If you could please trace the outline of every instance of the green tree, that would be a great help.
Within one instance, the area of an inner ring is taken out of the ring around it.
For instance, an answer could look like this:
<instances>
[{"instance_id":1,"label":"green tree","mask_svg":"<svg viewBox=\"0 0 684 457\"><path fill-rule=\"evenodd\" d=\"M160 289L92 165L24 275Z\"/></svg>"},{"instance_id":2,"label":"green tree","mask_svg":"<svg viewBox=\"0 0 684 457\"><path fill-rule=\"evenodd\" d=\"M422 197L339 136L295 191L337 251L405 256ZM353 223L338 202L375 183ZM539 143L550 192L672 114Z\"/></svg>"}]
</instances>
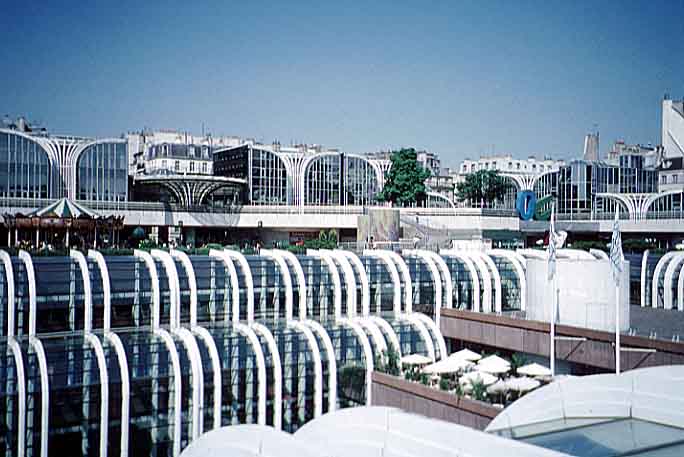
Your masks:
<instances>
[{"instance_id":1,"label":"green tree","mask_svg":"<svg viewBox=\"0 0 684 457\"><path fill-rule=\"evenodd\" d=\"M386 176L383 189L378 195L378 200L382 202L390 202L396 206L405 207L417 203L423 202L426 198L426 193L425 180L430 177L430 172L422 167L417 161L417 155L415 149L410 148L397 151L393 151L391 157L392 166Z\"/></svg>"},{"instance_id":2,"label":"green tree","mask_svg":"<svg viewBox=\"0 0 684 457\"><path fill-rule=\"evenodd\" d=\"M485 203L492 203L498 200L503 200L506 189L505 179L494 170L481 170L467 175L465 181L457 184L456 191L456 198L462 202L468 201L476 205L479 201L480 207L484 207Z\"/></svg>"}]
</instances>

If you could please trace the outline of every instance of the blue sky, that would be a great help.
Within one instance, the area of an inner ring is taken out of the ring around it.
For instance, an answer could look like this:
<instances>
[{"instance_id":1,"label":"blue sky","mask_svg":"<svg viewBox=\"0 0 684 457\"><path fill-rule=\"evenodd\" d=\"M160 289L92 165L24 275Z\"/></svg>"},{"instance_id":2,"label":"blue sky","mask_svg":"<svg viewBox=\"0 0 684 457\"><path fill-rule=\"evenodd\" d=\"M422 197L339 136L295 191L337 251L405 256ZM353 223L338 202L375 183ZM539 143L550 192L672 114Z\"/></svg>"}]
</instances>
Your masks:
<instances>
[{"instance_id":1,"label":"blue sky","mask_svg":"<svg viewBox=\"0 0 684 457\"><path fill-rule=\"evenodd\" d=\"M177 2L6 2L0 15L0 63L0 114L23 115L42 122L54 132L92 136L113 136L145 127L201 131L202 125L215 134L232 134L266 141L319 143L351 152L366 152L409 145L438 152L447 165L455 165L464 158L492 152L524 157L531 154L568 158L580 155L584 134L598 125L603 153L616 138L639 143L660 142L660 104L664 93L684 98L684 0L655 1L385 2Z\"/></svg>"}]
</instances>

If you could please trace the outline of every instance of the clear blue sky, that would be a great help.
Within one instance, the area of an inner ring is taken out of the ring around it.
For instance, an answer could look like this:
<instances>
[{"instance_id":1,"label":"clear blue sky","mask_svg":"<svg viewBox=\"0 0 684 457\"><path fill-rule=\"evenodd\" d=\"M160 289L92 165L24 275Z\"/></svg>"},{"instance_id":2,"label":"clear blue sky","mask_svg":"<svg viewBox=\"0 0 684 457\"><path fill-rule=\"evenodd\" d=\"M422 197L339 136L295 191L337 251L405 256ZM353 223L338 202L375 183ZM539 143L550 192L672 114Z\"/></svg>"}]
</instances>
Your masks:
<instances>
[{"instance_id":1,"label":"clear blue sky","mask_svg":"<svg viewBox=\"0 0 684 457\"><path fill-rule=\"evenodd\" d=\"M684 96L684 0L650 1L510 1L434 2L215 2L200 6L190 2L36 2L5 2L0 9L0 69L0 115L26 115L43 123L53 132L105 137L146 127L188 130L199 134L202 123L215 134L231 134L287 144L294 140L338 147L348 152L368 152L392 147L413 146L439 152L447 166L482 153L547 154L567 158L580 154L584 135L598 123L603 153L617 137L629 142L660 143L660 102L665 91L680 99Z\"/></svg>"}]
</instances>

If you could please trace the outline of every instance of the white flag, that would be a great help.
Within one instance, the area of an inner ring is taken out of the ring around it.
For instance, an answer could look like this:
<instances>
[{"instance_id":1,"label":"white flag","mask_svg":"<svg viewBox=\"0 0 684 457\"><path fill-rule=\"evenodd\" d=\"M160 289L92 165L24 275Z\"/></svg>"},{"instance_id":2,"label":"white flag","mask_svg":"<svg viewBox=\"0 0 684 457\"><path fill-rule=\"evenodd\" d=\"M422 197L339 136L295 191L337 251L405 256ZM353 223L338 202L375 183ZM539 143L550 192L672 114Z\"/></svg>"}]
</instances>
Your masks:
<instances>
[{"instance_id":1,"label":"white flag","mask_svg":"<svg viewBox=\"0 0 684 457\"><path fill-rule=\"evenodd\" d=\"M623 255L621 243L621 235L619 225L619 214L617 208L616 210L611 241L610 253L611 271L614 282L618 285L620 281L620 277L622 272L622 262L624 258Z\"/></svg>"},{"instance_id":2,"label":"white flag","mask_svg":"<svg viewBox=\"0 0 684 457\"><path fill-rule=\"evenodd\" d=\"M556 271L556 240L555 225L554 221L555 217L555 205L553 205L552 208L550 220L549 237L547 250L548 254L547 275L549 280L552 280L554 278Z\"/></svg>"}]
</instances>

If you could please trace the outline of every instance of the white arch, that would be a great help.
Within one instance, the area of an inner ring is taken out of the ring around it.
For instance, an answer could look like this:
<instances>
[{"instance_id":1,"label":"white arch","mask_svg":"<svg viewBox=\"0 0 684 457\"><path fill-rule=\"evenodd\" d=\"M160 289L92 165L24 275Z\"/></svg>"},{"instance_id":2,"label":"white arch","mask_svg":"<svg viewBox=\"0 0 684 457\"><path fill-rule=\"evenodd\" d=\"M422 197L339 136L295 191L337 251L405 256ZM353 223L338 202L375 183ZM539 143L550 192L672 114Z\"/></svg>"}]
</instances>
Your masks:
<instances>
[{"instance_id":1,"label":"white arch","mask_svg":"<svg viewBox=\"0 0 684 457\"><path fill-rule=\"evenodd\" d=\"M656 266L652 280L652 298L651 307L658 308L658 300L659 278L662 270L671 260L679 252L675 251L670 251L660 258ZM662 287L666 288L665 283Z\"/></svg>"},{"instance_id":2,"label":"white arch","mask_svg":"<svg viewBox=\"0 0 684 457\"><path fill-rule=\"evenodd\" d=\"M110 330L111 324L111 287L107 264L103 256L100 252L91 249L88 252L88 258L93 259L98 266L102 280L104 313L103 320L103 328L105 332Z\"/></svg>"},{"instance_id":3,"label":"white arch","mask_svg":"<svg viewBox=\"0 0 684 457\"><path fill-rule=\"evenodd\" d=\"M17 454L18 457L24 457L25 449L26 400L26 380L22 352L20 346L13 336L8 338L8 348L12 353L17 371L17 387L18 405Z\"/></svg>"},{"instance_id":4,"label":"white arch","mask_svg":"<svg viewBox=\"0 0 684 457\"><path fill-rule=\"evenodd\" d=\"M431 191L426 192L427 197L432 197L436 199L446 201L452 209L456 209L454 202L444 195ZM429 198L428 201L428 207L430 207L429 204Z\"/></svg>"},{"instance_id":5,"label":"white arch","mask_svg":"<svg viewBox=\"0 0 684 457\"><path fill-rule=\"evenodd\" d=\"M235 329L247 338L252 346L254 351L257 364L257 388L258 394L257 415L258 413L257 423L261 425L266 425L266 372L265 361L262 349L259 340L254 331L251 327L238 322L233 324Z\"/></svg>"},{"instance_id":6,"label":"white arch","mask_svg":"<svg viewBox=\"0 0 684 457\"><path fill-rule=\"evenodd\" d=\"M273 426L278 430L282 430L282 366L277 344L270 330L265 325L255 322L251 324L251 326L257 334L263 336L265 340L273 361L273 378L274 394L273 417Z\"/></svg>"},{"instance_id":7,"label":"white arch","mask_svg":"<svg viewBox=\"0 0 684 457\"><path fill-rule=\"evenodd\" d=\"M159 280L155 263L150 253L136 249L134 252L134 256L144 262L148 270L150 277L150 282L152 290L152 328L157 330L160 326L160 299Z\"/></svg>"},{"instance_id":8,"label":"white arch","mask_svg":"<svg viewBox=\"0 0 684 457\"><path fill-rule=\"evenodd\" d=\"M406 303L404 308L406 313L412 313L413 295L412 279L407 265L402 257L394 251L385 251L387 256L395 262L404 282L404 299Z\"/></svg>"},{"instance_id":9,"label":"white arch","mask_svg":"<svg viewBox=\"0 0 684 457\"><path fill-rule=\"evenodd\" d=\"M682 268L679 274L677 284L678 296L678 300L677 309L680 311L684 311L684 268Z\"/></svg>"},{"instance_id":10,"label":"white arch","mask_svg":"<svg viewBox=\"0 0 684 457\"><path fill-rule=\"evenodd\" d=\"M641 307L646 307L647 293L646 294L647 279L646 277L648 265L648 256L650 252L647 248L644 252L642 256L641 266L640 281L640 291L641 295L640 299Z\"/></svg>"},{"instance_id":11,"label":"white arch","mask_svg":"<svg viewBox=\"0 0 684 457\"><path fill-rule=\"evenodd\" d=\"M447 353L446 345L442 334L440 329L432 319L422 313L413 313L426 327L434 336L434 340L436 340L438 348L440 352L440 359L446 357ZM435 355L435 361L437 358Z\"/></svg>"},{"instance_id":12,"label":"white arch","mask_svg":"<svg viewBox=\"0 0 684 457\"><path fill-rule=\"evenodd\" d=\"M283 250L276 250L272 251L275 252L282 256L294 269L298 287L299 299L299 308L298 313L300 321L306 319L307 309L307 289L304 272L298 259L293 253Z\"/></svg>"},{"instance_id":13,"label":"white arch","mask_svg":"<svg viewBox=\"0 0 684 457\"><path fill-rule=\"evenodd\" d=\"M364 316L368 316L370 312L370 288L367 273L362 263L357 255L349 251L341 250L336 250L342 255L351 263L356 270L362 286L362 313Z\"/></svg>"},{"instance_id":14,"label":"white arch","mask_svg":"<svg viewBox=\"0 0 684 457\"><path fill-rule=\"evenodd\" d=\"M29 336L35 336L36 332L36 321L37 317L36 300L36 288L35 273L31 256L27 251L20 250L18 254L19 259L23 262L25 267L27 278L29 293L29 330L28 332Z\"/></svg>"},{"instance_id":15,"label":"white arch","mask_svg":"<svg viewBox=\"0 0 684 457\"><path fill-rule=\"evenodd\" d=\"M321 259L326 265L333 281L334 311L335 321L341 318L341 284L338 270L330 255L321 251L311 250L307 250L307 255Z\"/></svg>"},{"instance_id":16,"label":"white arch","mask_svg":"<svg viewBox=\"0 0 684 457\"><path fill-rule=\"evenodd\" d=\"M451 273L444 259L436 253L428 250L416 250L420 252L432 259L440 272L444 283L443 300L444 298L444 306L448 308L453 308L453 286Z\"/></svg>"},{"instance_id":17,"label":"white arch","mask_svg":"<svg viewBox=\"0 0 684 457\"><path fill-rule=\"evenodd\" d=\"M100 435L99 456L107 457L109 411L108 407L109 401L109 379L104 352L100 341L93 333L86 333L84 336L85 340L91 345L95 353L99 371L100 391Z\"/></svg>"},{"instance_id":18,"label":"white arch","mask_svg":"<svg viewBox=\"0 0 684 457\"><path fill-rule=\"evenodd\" d=\"M646 218L648 211L653 204L658 200L664 197L672 195L682 194L684 191L680 188L652 194L649 194L647 199L643 202L640 208L641 215L640 213L641 218Z\"/></svg>"},{"instance_id":19,"label":"white arch","mask_svg":"<svg viewBox=\"0 0 684 457\"><path fill-rule=\"evenodd\" d=\"M322 371L322 361L320 357L320 353L316 339L309 327L298 321L292 321L287 325L290 327L300 331L304 336L307 341L314 360L314 417L318 417L322 415L322 393L323 389L322 380L323 376Z\"/></svg>"},{"instance_id":20,"label":"white arch","mask_svg":"<svg viewBox=\"0 0 684 457\"><path fill-rule=\"evenodd\" d=\"M231 288L231 304L230 313L227 308L224 313L224 322L232 321L234 323L239 322L239 293L240 289L236 270L232 260L225 250L217 250L211 249L208 255L217 259L223 262L229 273ZM249 318L249 312L248 314L248 320Z\"/></svg>"},{"instance_id":21,"label":"white arch","mask_svg":"<svg viewBox=\"0 0 684 457\"><path fill-rule=\"evenodd\" d=\"M443 257L455 257L465 265L471 278L473 302L472 307L473 311L480 312L480 284L476 268L470 258L454 250L440 250L440 255Z\"/></svg>"},{"instance_id":22,"label":"white arch","mask_svg":"<svg viewBox=\"0 0 684 457\"><path fill-rule=\"evenodd\" d=\"M427 251L413 250L406 250L403 255L412 256L421 259L427 266L433 281L435 290L434 297L434 309L435 323L439 328L440 322L440 312L442 304L442 283L441 276L436 264L431 256L425 253Z\"/></svg>"},{"instance_id":23,"label":"white arch","mask_svg":"<svg viewBox=\"0 0 684 457\"><path fill-rule=\"evenodd\" d=\"M525 270L519 256L512 252L504 249L493 249L488 251L489 255L499 256L508 260L514 268L518 277L520 286L520 303L521 311L526 311L527 285Z\"/></svg>"},{"instance_id":24,"label":"white arch","mask_svg":"<svg viewBox=\"0 0 684 457\"><path fill-rule=\"evenodd\" d=\"M160 261L167 276L170 298L170 327L175 328L179 326L180 318L179 320L180 297L179 279L174 261L170 254L164 251L157 249L153 249L149 252L152 258Z\"/></svg>"},{"instance_id":25,"label":"white arch","mask_svg":"<svg viewBox=\"0 0 684 457\"><path fill-rule=\"evenodd\" d=\"M378 259L383 261L389 272L394 285L393 300L394 312L395 318L401 314L401 283L396 265L385 253L385 251L375 250L364 250L362 255L369 257Z\"/></svg>"},{"instance_id":26,"label":"white arch","mask_svg":"<svg viewBox=\"0 0 684 457\"><path fill-rule=\"evenodd\" d=\"M224 252L229 256L231 260L237 261L241 268L244 276L247 288L247 321L251 324L254 320L254 286L253 277L248 263L244 255L236 251L224 249Z\"/></svg>"},{"instance_id":27,"label":"white arch","mask_svg":"<svg viewBox=\"0 0 684 457\"><path fill-rule=\"evenodd\" d=\"M171 361L174 381L174 422L172 431L173 437L173 456L179 456L181 449L181 409L182 393L181 372L180 361L176 347L171 336L166 330L159 328L155 328L153 333L162 340L168 350Z\"/></svg>"},{"instance_id":28,"label":"white arch","mask_svg":"<svg viewBox=\"0 0 684 457\"><path fill-rule=\"evenodd\" d=\"M492 312L492 305L491 276L487 266L480 256L467 252L462 252L463 255L471 260L481 273L483 286L483 312Z\"/></svg>"},{"instance_id":29,"label":"white arch","mask_svg":"<svg viewBox=\"0 0 684 457\"><path fill-rule=\"evenodd\" d=\"M308 326L312 331L318 335L322 342L327 355L328 367L328 412L334 411L336 409L337 397L337 364L334 347L326 330L318 321L307 319L301 322L304 325Z\"/></svg>"},{"instance_id":30,"label":"white arch","mask_svg":"<svg viewBox=\"0 0 684 457\"><path fill-rule=\"evenodd\" d=\"M5 280L7 287L7 295L8 299L7 306L7 310L8 314L7 319L8 323L6 336L7 334L8 339L14 337L15 333L15 299L16 301L15 291L14 272L11 259L8 253L4 250L0 250L0 260L3 264L5 275Z\"/></svg>"},{"instance_id":31,"label":"white arch","mask_svg":"<svg viewBox=\"0 0 684 457\"><path fill-rule=\"evenodd\" d=\"M31 335L29 338L29 347L36 355L39 367L41 390L41 424L40 453L41 457L48 457L49 415L49 399L50 395L49 380L46 355L41 341L35 336Z\"/></svg>"},{"instance_id":32,"label":"white arch","mask_svg":"<svg viewBox=\"0 0 684 457\"><path fill-rule=\"evenodd\" d=\"M213 406L214 412L213 429L221 428L221 411L222 389L222 369L217 347L214 340L206 329L200 326L194 326L191 330L192 333L202 340L207 348L212 363L213 383L214 388L213 397L214 404Z\"/></svg>"},{"instance_id":33,"label":"white arch","mask_svg":"<svg viewBox=\"0 0 684 457\"><path fill-rule=\"evenodd\" d=\"M372 373L374 369L374 364L372 350L367 336L361 327L355 322L349 319L344 318L339 320L339 323L348 325L352 331L356 334L361 344L365 360L366 358L366 405L370 406L372 403Z\"/></svg>"},{"instance_id":34,"label":"white arch","mask_svg":"<svg viewBox=\"0 0 684 457\"><path fill-rule=\"evenodd\" d=\"M495 312L500 313L502 312L502 297L501 280L499 272L495 264L489 255L483 252L479 251L473 251L471 254L480 258L481 258L489 269L489 272L494 281L494 301L493 306Z\"/></svg>"},{"instance_id":35,"label":"white arch","mask_svg":"<svg viewBox=\"0 0 684 457\"><path fill-rule=\"evenodd\" d=\"M197 439L203 432L203 401L204 379L200 352L196 341L192 333L187 329L183 327L177 327L172 329L172 333L178 337L182 342L186 349L191 366L192 380L192 408L191 439Z\"/></svg>"},{"instance_id":36,"label":"white arch","mask_svg":"<svg viewBox=\"0 0 684 457\"><path fill-rule=\"evenodd\" d=\"M673 276L677 267L684 262L684 252L679 252L674 255L672 259L667 266L664 277L664 309L673 309L674 302L673 297L672 289L675 284Z\"/></svg>"},{"instance_id":37,"label":"white arch","mask_svg":"<svg viewBox=\"0 0 684 457\"><path fill-rule=\"evenodd\" d=\"M92 332L92 291L89 270L85 256L77 250L71 249L70 252L70 256L77 264L81 273L84 293L84 331L86 334Z\"/></svg>"},{"instance_id":38,"label":"white arch","mask_svg":"<svg viewBox=\"0 0 684 457\"><path fill-rule=\"evenodd\" d=\"M291 277L286 261L281 255L270 250L262 249L260 255L273 260L280 271L285 288L285 318L286 322L290 322L293 318L293 289ZM276 320L280 317L276 315L275 318Z\"/></svg>"},{"instance_id":39,"label":"white arch","mask_svg":"<svg viewBox=\"0 0 684 457\"><path fill-rule=\"evenodd\" d=\"M418 331L425 344L428 353L428 357L434 362L436 361L436 357L433 339L432 338L428 329L424 323L417 315L421 313L407 313L399 316L398 319L403 320L414 326Z\"/></svg>"},{"instance_id":40,"label":"white arch","mask_svg":"<svg viewBox=\"0 0 684 457\"><path fill-rule=\"evenodd\" d=\"M387 321L382 318L378 316L369 316L368 318L372 321L386 334L389 341L395 349L395 350L399 357L398 363L401 369L401 357L402 353L399 339L395 331L391 325Z\"/></svg>"},{"instance_id":41,"label":"white arch","mask_svg":"<svg viewBox=\"0 0 684 457\"><path fill-rule=\"evenodd\" d=\"M171 249L170 254L173 258L181 263L188 278L188 283L190 291L190 322L191 328L197 325L197 284L195 272L189 257L186 253L175 249ZM179 311L179 323L181 314Z\"/></svg>"},{"instance_id":42,"label":"white arch","mask_svg":"<svg viewBox=\"0 0 684 457\"><path fill-rule=\"evenodd\" d=\"M120 453L121 457L128 457L129 436L130 400L130 384L126 353L122 343L118 335L110 331L105 331L104 335L105 341L108 341L114 348L116 353L119 366L122 386L121 415L121 420Z\"/></svg>"},{"instance_id":43,"label":"white arch","mask_svg":"<svg viewBox=\"0 0 684 457\"><path fill-rule=\"evenodd\" d=\"M357 305L356 301L357 297L356 283L356 279L351 265L345 256L341 255L338 251L322 250L328 255L338 262L342 270L345 281L346 297L346 313L342 313L347 317L352 318L356 317Z\"/></svg>"}]
</instances>

